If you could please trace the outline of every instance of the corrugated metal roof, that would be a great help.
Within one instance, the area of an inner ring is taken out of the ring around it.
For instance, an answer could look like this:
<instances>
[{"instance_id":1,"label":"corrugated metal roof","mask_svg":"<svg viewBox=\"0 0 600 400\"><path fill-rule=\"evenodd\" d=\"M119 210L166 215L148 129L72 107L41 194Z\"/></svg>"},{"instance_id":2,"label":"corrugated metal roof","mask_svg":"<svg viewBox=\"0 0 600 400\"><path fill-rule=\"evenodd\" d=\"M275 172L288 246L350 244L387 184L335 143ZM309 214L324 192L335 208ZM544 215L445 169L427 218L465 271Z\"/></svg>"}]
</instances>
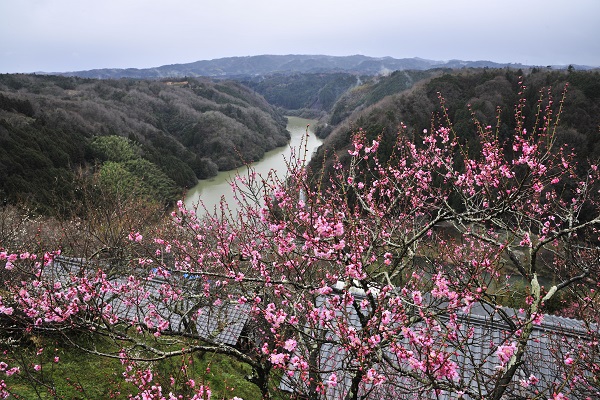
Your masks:
<instances>
[{"instance_id":1,"label":"corrugated metal roof","mask_svg":"<svg viewBox=\"0 0 600 400\"><path fill-rule=\"evenodd\" d=\"M458 380L463 387L475 388L481 386L483 394L488 393L485 388L496 378L500 361L496 353L498 345L507 344L515 340L510 324L505 318L513 319L518 325L522 325L524 316L518 314L518 310L507 308L499 309L479 303L474 303L468 313L459 313L459 320L462 329L457 333L464 340L462 346L448 343L451 347L447 351L454 353L452 360L458 364ZM540 382L536 385L539 390L552 388L553 383L563 380L562 371L558 366L562 364L571 347L582 343L583 339L588 338L588 326L582 321L551 315L544 315L543 322L534 326L523 361L515 375L516 381L511 383L511 395L520 394L519 378L527 380L533 373ZM333 371L337 373L337 386L326 386L325 399L342 399L350 388L351 374L347 372L354 366L345 349L333 343L326 343L321 348L319 368L323 371L320 375L325 382ZM415 392L417 382L408 378L389 366L381 364L374 366L388 378L387 382L377 387L369 384L362 384L361 395L369 394L369 398L391 399L410 398L423 398ZM309 390L296 374L282 378L280 389L291 392L301 393ZM343 314L349 324L357 329L362 329L355 307L348 306ZM439 399L448 399L457 397L441 391L432 398ZM397 359L389 349L385 352L391 360ZM468 339L466 333L469 328L473 330L472 338ZM400 342L408 345L408 340L400 338ZM342 317L342 313L338 313L337 318ZM598 327L592 326L596 332ZM444 316L439 319L444 322ZM405 370L410 369L405 364Z\"/></svg>"},{"instance_id":2,"label":"corrugated metal roof","mask_svg":"<svg viewBox=\"0 0 600 400\"><path fill-rule=\"evenodd\" d=\"M200 300L184 296L176 300L164 300L165 296L161 295L161 291L171 288L171 283L162 279L153 279L145 282L139 287L133 284L130 290L113 297L109 295L104 299L106 305L110 305L114 314L121 320L139 322L154 327L162 321L169 321L168 331L196 336L209 342L233 346L237 344L243 329L249 318L250 307L248 305L229 302L214 304L209 303L206 299ZM64 285L71 285L70 276L79 274L81 268L88 267L86 260L61 257L55 260L53 267L44 271L47 277L60 282ZM115 287L127 286L129 282L127 277L115 277L109 281ZM179 276L176 288L183 286L193 290L193 286L190 280Z\"/></svg>"}]
</instances>

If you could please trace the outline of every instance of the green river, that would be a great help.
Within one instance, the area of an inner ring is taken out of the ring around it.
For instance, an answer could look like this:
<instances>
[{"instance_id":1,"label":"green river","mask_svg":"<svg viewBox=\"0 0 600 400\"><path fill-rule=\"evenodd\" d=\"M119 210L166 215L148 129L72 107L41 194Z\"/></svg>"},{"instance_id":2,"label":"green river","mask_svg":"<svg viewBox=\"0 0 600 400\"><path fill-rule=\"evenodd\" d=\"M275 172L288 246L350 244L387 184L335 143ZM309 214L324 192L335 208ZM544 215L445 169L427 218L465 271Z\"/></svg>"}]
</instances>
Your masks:
<instances>
[{"instance_id":1,"label":"green river","mask_svg":"<svg viewBox=\"0 0 600 400\"><path fill-rule=\"evenodd\" d=\"M280 178L284 177L286 172L286 160L290 159L292 148L298 149L306 132L307 125L312 124L309 128L309 133L307 145L309 159L313 152L321 145L322 140L316 137L312 130L312 126L317 122L313 120L295 117L288 117L288 123L287 128L291 135L291 139L289 145L275 149L266 153L262 159L252 164L252 166L257 173L266 176L270 170L275 170ZM237 170L219 172L216 176L206 180L202 180L194 187L189 190L185 198L185 204L188 209L191 209L201 201L206 206L207 210L212 211L219 203L222 196L226 199L231 209L235 209L235 204L230 184L237 173L245 174L247 171L246 167L242 167ZM198 207L198 213L202 212L202 207Z\"/></svg>"}]
</instances>

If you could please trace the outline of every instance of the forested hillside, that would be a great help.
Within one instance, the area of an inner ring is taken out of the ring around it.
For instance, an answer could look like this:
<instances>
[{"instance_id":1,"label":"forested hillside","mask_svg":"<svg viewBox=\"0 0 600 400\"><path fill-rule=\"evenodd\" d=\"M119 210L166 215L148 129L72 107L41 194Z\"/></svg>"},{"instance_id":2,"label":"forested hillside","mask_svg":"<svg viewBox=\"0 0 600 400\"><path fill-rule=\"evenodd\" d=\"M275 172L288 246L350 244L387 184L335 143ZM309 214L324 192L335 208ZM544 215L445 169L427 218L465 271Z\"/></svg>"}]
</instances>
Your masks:
<instances>
[{"instance_id":1,"label":"forested hillside","mask_svg":"<svg viewBox=\"0 0 600 400\"><path fill-rule=\"evenodd\" d=\"M496 126L496 117L500 112L500 123L498 130L501 140L507 138L515 129L514 110L519 94L522 71L506 70L475 69L441 73L430 79L419 82L412 89L403 91L400 85L393 95L393 85L387 81L402 78L405 72L397 71L378 85L353 88L341 97L334 106L330 115L322 124L332 131L317 159L321 160L325 151L331 156L335 151L342 158L349 156L346 150L350 144L353 132L361 127L372 139L381 134L383 138L382 147L394 145L401 122L407 126L406 132L414 138L420 137L424 128L430 126L434 117L436 124L443 120L440 96L442 96L455 132L463 142L469 142L471 146L476 146L476 128L473 122L473 115L484 125ZM526 101L526 127L531 130L540 93L547 94L549 90L557 103L565 86L569 83L560 123L557 132L557 141L566 143L575 150L581 160L600 159L600 73L596 71L542 71L534 69L521 79L526 87L524 94ZM390 96L384 98L379 94L383 91ZM376 103L366 99L378 99Z\"/></svg>"},{"instance_id":2,"label":"forested hillside","mask_svg":"<svg viewBox=\"0 0 600 400\"><path fill-rule=\"evenodd\" d=\"M88 175L98 173L106 177L121 175L126 171L133 181L140 182L142 192L158 197L159 201L170 202L185 188L194 185L197 179L210 177L220 170L227 170L261 158L264 152L287 143L290 134L285 130L285 118L276 112L264 99L238 83L222 81L217 83L206 80L194 79L175 81L97 80L68 77L0 74L0 195L8 201L26 200L38 207L46 208L58 198L70 198L74 189L73 181L76 170ZM121 139L106 141L94 150L95 138L112 136ZM115 146L128 148L128 157L115 156Z\"/></svg>"},{"instance_id":3,"label":"forested hillside","mask_svg":"<svg viewBox=\"0 0 600 400\"><path fill-rule=\"evenodd\" d=\"M362 82L340 96L331 108L327 117L322 122L317 130L317 134L322 137L327 137L335 126L349 118L351 119L351 115L360 111L377 103L385 97L397 94L409 89L419 81L450 72L450 70L432 69L422 71L396 71L388 75L384 76L373 77Z\"/></svg>"},{"instance_id":4,"label":"forested hillside","mask_svg":"<svg viewBox=\"0 0 600 400\"><path fill-rule=\"evenodd\" d=\"M346 73L279 74L245 80L244 85L235 82L185 78L162 81L124 79L118 80L99 80L71 77L24 75L0 75L0 199L9 202L24 200L43 208L51 208L50 204L75 196L75 177L93 176L112 187L135 185L137 193L168 203L180 195L182 189L194 185L197 179L213 176L218 170L227 170L262 157L265 151L287 143L288 137L281 111L322 118L316 132L328 140L322 150L337 151L344 158L353 131L360 126L372 137L383 133L383 146L391 145L400 124L406 124L408 133L416 136L431 123L432 116L441 110L438 92L444 97L449 117L458 135L465 141L475 137L472 114L483 123L496 126L497 106L501 111L500 135L505 138L514 128L514 120L511 116L518 96L520 71L504 69L466 69L455 71L438 69L422 71L397 71L384 76L362 76ZM533 69L525 74L527 109L530 123L541 90L549 89L557 100L566 82L570 83L557 139L573 146L582 159L599 158L598 119L600 105L600 73L592 71L553 71Z\"/></svg>"},{"instance_id":5,"label":"forested hillside","mask_svg":"<svg viewBox=\"0 0 600 400\"><path fill-rule=\"evenodd\" d=\"M362 75L347 73L315 73L293 74L277 74L252 78L241 82L262 95L272 105L283 108L287 112L313 118L321 118L327 115L329 124L337 124L350 115L352 111L372 105L384 97L407 89L420 80L439 74L442 70L429 69L424 71L417 70L399 71L384 75ZM324 138L330 131L322 128L317 133Z\"/></svg>"}]
</instances>

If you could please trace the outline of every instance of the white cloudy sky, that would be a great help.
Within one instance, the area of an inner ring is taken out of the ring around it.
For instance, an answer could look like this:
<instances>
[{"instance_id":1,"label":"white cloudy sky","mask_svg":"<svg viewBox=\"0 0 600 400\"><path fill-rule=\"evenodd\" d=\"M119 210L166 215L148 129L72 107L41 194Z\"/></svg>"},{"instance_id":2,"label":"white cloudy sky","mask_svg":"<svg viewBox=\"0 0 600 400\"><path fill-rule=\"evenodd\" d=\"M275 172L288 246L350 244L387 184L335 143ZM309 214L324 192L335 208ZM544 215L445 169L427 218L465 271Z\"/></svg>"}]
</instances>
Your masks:
<instances>
[{"instance_id":1,"label":"white cloudy sky","mask_svg":"<svg viewBox=\"0 0 600 400\"><path fill-rule=\"evenodd\" d=\"M298 0L294 1L280 0L0 0L0 72L69 71L99 68L149 67L225 57L265 54L309 54L391 56L396 58L419 57L440 60L456 59L473 60L483 59L501 62L517 62L536 65L563 64L583 64L600 66L600 0Z\"/></svg>"}]
</instances>

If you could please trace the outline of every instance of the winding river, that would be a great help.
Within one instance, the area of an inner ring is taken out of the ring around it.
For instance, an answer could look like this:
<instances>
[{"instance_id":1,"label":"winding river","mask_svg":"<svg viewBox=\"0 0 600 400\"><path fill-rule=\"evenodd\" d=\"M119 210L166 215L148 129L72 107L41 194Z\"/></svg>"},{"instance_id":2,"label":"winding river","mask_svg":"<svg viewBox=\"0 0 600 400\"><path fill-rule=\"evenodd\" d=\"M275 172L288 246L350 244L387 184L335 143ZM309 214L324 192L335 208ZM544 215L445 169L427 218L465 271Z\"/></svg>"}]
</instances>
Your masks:
<instances>
[{"instance_id":1,"label":"winding river","mask_svg":"<svg viewBox=\"0 0 600 400\"><path fill-rule=\"evenodd\" d=\"M307 145L309 157L321 145L322 140L316 137L312 129L312 127L316 121L297 117L288 117L287 129L291 134L291 139L289 145L274 149L266 153L262 159L252 164L252 166L258 174L265 176L271 170L276 171L281 178L286 170L286 160L289 160L293 148L298 149L306 132L307 125L310 124ZM222 195L228 203L231 209L234 209L234 199L230 184L237 173L246 173L245 166L237 170L219 172L216 176L206 180L201 180L196 186L189 190L185 198L185 204L188 209L191 209L201 201L205 206L207 210L211 211L218 205ZM202 211L202 207L198 207L198 212Z\"/></svg>"}]
</instances>

